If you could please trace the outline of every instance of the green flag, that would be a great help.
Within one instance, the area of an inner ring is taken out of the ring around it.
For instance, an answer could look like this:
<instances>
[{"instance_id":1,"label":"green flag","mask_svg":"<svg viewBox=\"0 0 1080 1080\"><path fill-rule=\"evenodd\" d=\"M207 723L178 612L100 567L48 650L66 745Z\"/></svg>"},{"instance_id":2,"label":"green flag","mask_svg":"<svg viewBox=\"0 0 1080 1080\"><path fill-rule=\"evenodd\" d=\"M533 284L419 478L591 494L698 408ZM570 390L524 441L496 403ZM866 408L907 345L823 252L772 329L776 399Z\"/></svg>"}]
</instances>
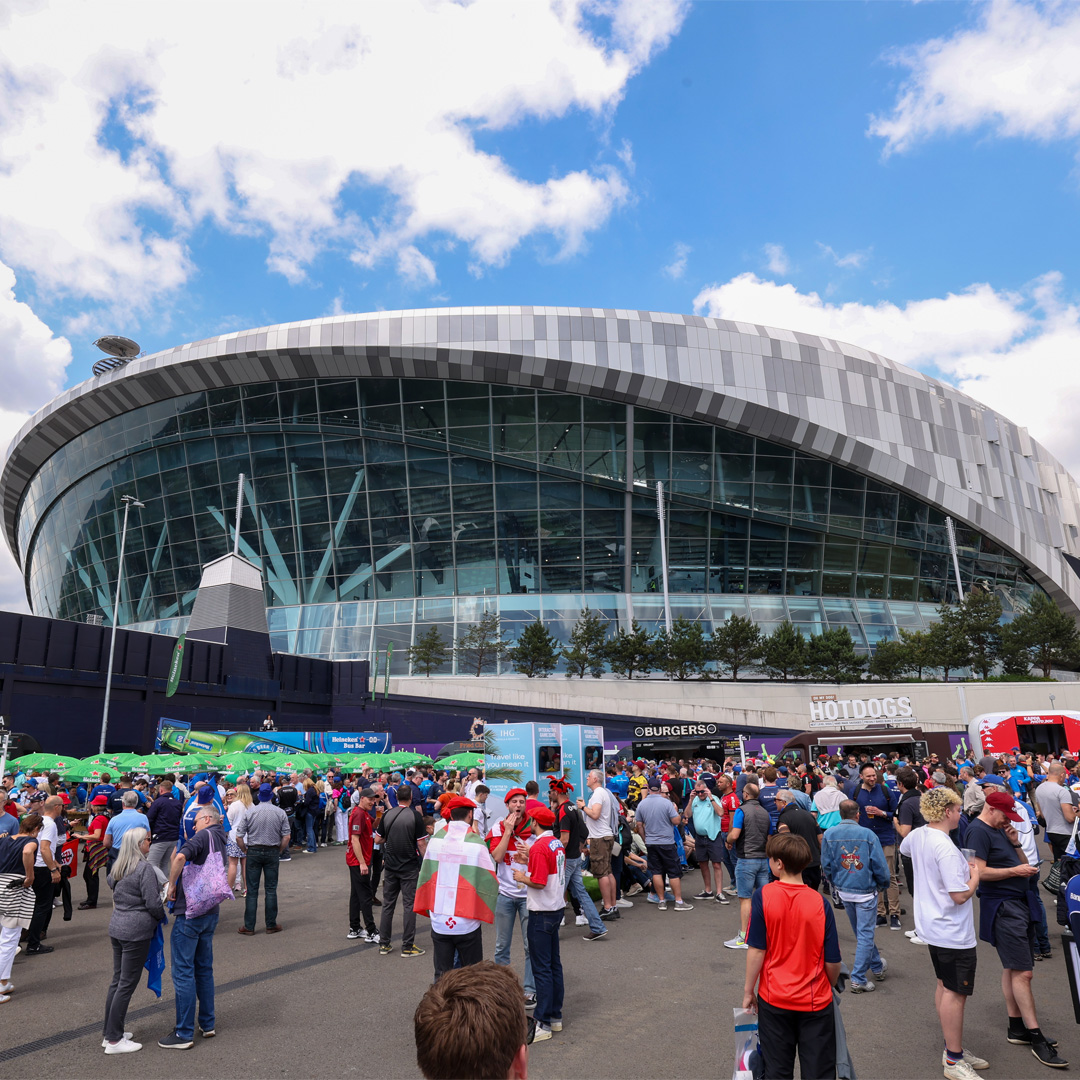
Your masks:
<instances>
[{"instance_id":1,"label":"green flag","mask_svg":"<svg viewBox=\"0 0 1080 1080\"><path fill-rule=\"evenodd\" d=\"M175 694L180 680L186 636L182 634L176 644L169 670L166 693L166 697L170 698Z\"/></svg>"},{"instance_id":2,"label":"green flag","mask_svg":"<svg viewBox=\"0 0 1080 1080\"><path fill-rule=\"evenodd\" d=\"M376 651L374 659L374 670L372 678L372 689L371 691L373 699L376 692L377 694L380 659L381 655Z\"/></svg>"},{"instance_id":3,"label":"green flag","mask_svg":"<svg viewBox=\"0 0 1080 1080\"><path fill-rule=\"evenodd\" d=\"M384 680L384 701L388 693L393 646L392 642L388 644L386 658L386 668Z\"/></svg>"}]
</instances>

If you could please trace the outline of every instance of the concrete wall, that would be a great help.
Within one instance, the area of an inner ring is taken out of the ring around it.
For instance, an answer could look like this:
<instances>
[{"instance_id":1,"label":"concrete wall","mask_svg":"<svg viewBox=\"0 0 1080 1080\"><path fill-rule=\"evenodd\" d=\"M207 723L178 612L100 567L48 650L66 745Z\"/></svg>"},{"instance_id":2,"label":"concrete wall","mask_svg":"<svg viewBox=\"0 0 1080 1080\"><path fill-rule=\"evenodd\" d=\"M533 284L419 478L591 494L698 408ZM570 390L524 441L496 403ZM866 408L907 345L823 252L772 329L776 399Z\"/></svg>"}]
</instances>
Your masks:
<instances>
[{"instance_id":1,"label":"concrete wall","mask_svg":"<svg viewBox=\"0 0 1080 1080\"><path fill-rule=\"evenodd\" d=\"M964 731L969 721L981 713L1012 710L1023 711L1051 710L1050 694L1055 694L1054 710L1080 710L1080 683L863 683L838 685L801 682L713 682L685 681L546 678L531 680L521 676L496 677L424 677L390 678L390 694L460 700L506 707L550 709L559 712L620 714L632 719L685 723L712 723L756 728L806 730L810 727L812 696L833 695L838 699L910 698L913 718L898 718L900 725L917 725L928 731Z\"/></svg>"}]
</instances>

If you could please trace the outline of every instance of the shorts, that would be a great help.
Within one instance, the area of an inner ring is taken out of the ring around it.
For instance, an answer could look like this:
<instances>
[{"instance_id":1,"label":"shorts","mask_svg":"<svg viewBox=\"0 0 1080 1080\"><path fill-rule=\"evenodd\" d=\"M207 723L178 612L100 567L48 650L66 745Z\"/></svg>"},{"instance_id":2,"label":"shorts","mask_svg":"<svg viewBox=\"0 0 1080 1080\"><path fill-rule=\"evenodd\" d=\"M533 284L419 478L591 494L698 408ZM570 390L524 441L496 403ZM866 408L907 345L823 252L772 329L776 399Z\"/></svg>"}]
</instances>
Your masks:
<instances>
[{"instance_id":1,"label":"shorts","mask_svg":"<svg viewBox=\"0 0 1080 1080\"><path fill-rule=\"evenodd\" d=\"M953 949L929 945L928 948L936 976L942 983L945 989L964 996L971 996L974 990L977 956L977 948Z\"/></svg>"},{"instance_id":2,"label":"shorts","mask_svg":"<svg viewBox=\"0 0 1080 1080\"><path fill-rule=\"evenodd\" d=\"M678 850L675 844L665 845L654 844L648 847L647 856L648 872L652 875L666 876L672 879L682 878L682 869L678 854Z\"/></svg>"},{"instance_id":3,"label":"shorts","mask_svg":"<svg viewBox=\"0 0 1080 1080\"><path fill-rule=\"evenodd\" d=\"M725 844L723 834L719 835L714 839L709 839L702 834L698 834L694 851L695 856L699 864L707 861L716 864L722 864L724 860Z\"/></svg>"},{"instance_id":4,"label":"shorts","mask_svg":"<svg viewBox=\"0 0 1080 1080\"><path fill-rule=\"evenodd\" d=\"M598 879L611 874L611 862L614 838L609 837L589 838L589 870Z\"/></svg>"},{"instance_id":5,"label":"shorts","mask_svg":"<svg viewBox=\"0 0 1080 1080\"><path fill-rule=\"evenodd\" d=\"M769 882L769 862L767 858L756 859L750 858L740 858L735 869L735 875L737 892L740 899L750 899L756 890L762 887Z\"/></svg>"},{"instance_id":6,"label":"shorts","mask_svg":"<svg viewBox=\"0 0 1080 1080\"><path fill-rule=\"evenodd\" d=\"M993 929L996 941L996 949L1003 968L1020 971L1032 971L1034 967L1035 937L1035 926L1031 919L1026 899L1009 899L1002 903L994 919Z\"/></svg>"}]
</instances>

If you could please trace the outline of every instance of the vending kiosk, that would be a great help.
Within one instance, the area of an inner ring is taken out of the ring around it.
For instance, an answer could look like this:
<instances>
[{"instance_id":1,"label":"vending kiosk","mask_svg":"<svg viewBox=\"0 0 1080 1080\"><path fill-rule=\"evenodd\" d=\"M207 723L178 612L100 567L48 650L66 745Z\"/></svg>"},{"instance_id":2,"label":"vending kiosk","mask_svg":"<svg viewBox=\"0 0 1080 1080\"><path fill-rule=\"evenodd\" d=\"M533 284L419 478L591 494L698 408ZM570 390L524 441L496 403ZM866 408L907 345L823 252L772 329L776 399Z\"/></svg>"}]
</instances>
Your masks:
<instances>
[{"instance_id":1,"label":"vending kiosk","mask_svg":"<svg viewBox=\"0 0 1080 1080\"><path fill-rule=\"evenodd\" d=\"M1014 711L982 714L970 722L969 733L973 748L980 754L997 755L1016 752L1063 755L1080 753L1080 713L1068 711L1044 711L1034 710L1028 713Z\"/></svg>"},{"instance_id":2,"label":"vending kiosk","mask_svg":"<svg viewBox=\"0 0 1080 1080\"><path fill-rule=\"evenodd\" d=\"M574 788L574 797L586 797L584 793L586 789L585 778L591 769L604 769L604 735L602 727L586 725L562 725L562 766L567 778ZM546 786L544 779L538 778L543 793Z\"/></svg>"},{"instance_id":3,"label":"vending kiosk","mask_svg":"<svg viewBox=\"0 0 1080 1080\"><path fill-rule=\"evenodd\" d=\"M488 801L493 817L505 816L505 796L513 788L524 787L527 781L535 780L540 784L542 796L546 801L547 775L554 773L561 776L563 769L562 725L557 723L525 723L521 724L493 724L486 727L485 734L493 749L485 755L486 783L490 791Z\"/></svg>"}]
</instances>

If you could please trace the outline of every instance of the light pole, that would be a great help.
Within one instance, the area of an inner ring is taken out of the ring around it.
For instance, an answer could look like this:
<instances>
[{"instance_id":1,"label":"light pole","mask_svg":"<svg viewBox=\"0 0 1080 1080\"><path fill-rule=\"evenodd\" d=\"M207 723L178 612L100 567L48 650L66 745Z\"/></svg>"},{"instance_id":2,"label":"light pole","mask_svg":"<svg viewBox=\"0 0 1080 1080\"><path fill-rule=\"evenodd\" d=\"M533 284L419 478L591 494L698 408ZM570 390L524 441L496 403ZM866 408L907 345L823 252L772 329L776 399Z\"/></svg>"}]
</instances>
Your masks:
<instances>
[{"instance_id":1,"label":"light pole","mask_svg":"<svg viewBox=\"0 0 1080 1080\"><path fill-rule=\"evenodd\" d=\"M119 610L128 517L131 507L143 508L144 504L137 500L134 496L124 495L122 499L124 506L124 512L120 543L117 572L117 580L112 620L111 635L99 749L99 754L104 754L110 701L115 645L115 639Z\"/></svg>"}]
</instances>

